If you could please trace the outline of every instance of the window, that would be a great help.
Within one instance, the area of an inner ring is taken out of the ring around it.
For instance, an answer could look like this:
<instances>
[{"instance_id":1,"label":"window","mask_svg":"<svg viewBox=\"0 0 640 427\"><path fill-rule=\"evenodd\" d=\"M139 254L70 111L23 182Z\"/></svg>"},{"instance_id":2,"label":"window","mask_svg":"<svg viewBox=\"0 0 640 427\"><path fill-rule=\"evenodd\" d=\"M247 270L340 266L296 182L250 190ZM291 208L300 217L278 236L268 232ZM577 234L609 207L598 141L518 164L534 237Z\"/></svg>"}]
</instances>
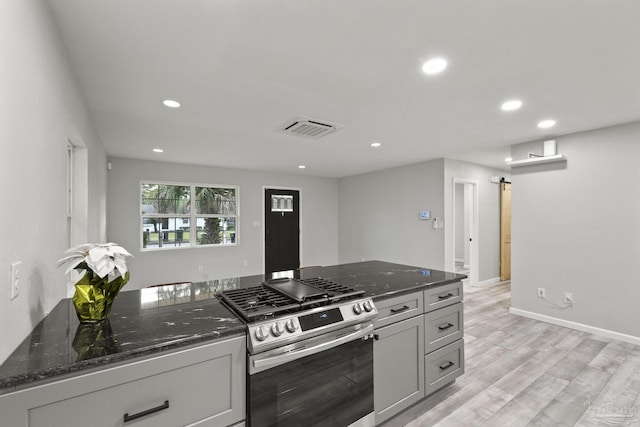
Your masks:
<instances>
[{"instance_id":1,"label":"window","mask_svg":"<svg viewBox=\"0 0 640 427\"><path fill-rule=\"evenodd\" d=\"M237 198L238 188L234 186L215 186L149 182L141 182L141 219L142 249L162 249L205 246L235 245L237 228Z\"/></svg>"}]
</instances>

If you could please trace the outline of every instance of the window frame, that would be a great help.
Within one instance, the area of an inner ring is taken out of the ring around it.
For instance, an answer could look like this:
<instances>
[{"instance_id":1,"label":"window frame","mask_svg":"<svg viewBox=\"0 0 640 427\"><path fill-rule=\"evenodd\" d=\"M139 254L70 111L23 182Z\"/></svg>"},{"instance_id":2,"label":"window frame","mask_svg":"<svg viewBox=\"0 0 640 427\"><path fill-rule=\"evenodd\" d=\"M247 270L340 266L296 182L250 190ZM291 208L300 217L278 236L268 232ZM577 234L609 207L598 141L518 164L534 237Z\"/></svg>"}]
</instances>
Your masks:
<instances>
[{"instance_id":1,"label":"window frame","mask_svg":"<svg viewBox=\"0 0 640 427\"><path fill-rule=\"evenodd\" d=\"M234 247L239 245L240 236L239 229L240 215L239 208L240 190L239 185L198 183L188 182L163 181L158 180L144 179L139 181L139 195L138 199L139 221L139 247L141 252L145 252L202 248ZM189 187L190 208L188 213L153 214L143 213L143 185L161 185ZM188 244L184 246L176 246L175 243L170 246L144 247L144 222L145 218L167 219L176 218L189 218L189 237ZM201 187L220 189L233 189L235 192L235 214L209 214L197 213L196 202L196 188ZM197 244L197 218L235 218L235 237L231 243L221 243Z\"/></svg>"}]
</instances>

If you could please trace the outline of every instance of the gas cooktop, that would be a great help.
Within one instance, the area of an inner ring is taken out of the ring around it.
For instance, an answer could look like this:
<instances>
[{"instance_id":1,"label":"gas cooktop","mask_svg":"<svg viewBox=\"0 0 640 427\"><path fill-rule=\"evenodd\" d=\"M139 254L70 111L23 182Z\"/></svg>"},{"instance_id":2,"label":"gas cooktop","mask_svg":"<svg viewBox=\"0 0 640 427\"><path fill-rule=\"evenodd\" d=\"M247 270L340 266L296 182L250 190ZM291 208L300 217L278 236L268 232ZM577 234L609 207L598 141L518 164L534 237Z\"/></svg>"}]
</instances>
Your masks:
<instances>
[{"instance_id":1,"label":"gas cooktop","mask_svg":"<svg viewBox=\"0 0 640 427\"><path fill-rule=\"evenodd\" d=\"M363 297L363 290L355 290L330 280L319 278L302 279L284 278L265 281L262 285L248 288L223 291L218 297L247 322L250 323L340 302Z\"/></svg>"}]
</instances>

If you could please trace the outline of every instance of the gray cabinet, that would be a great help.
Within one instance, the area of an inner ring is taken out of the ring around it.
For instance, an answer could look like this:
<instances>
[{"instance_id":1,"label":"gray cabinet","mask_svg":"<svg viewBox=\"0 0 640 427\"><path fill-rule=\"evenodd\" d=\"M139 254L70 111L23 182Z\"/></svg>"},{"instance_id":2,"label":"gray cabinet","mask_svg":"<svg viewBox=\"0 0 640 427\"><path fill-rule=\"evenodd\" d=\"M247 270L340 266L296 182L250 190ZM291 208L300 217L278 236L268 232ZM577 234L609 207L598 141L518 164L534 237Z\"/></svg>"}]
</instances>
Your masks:
<instances>
[{"instance_id":1,"label":"gray cabinet","mask_svg":"<svg viewBox=\"0 0 640 427\"><path fill-rule=\"evenodd\" d=\"M463 293L461 281L422 291L382 300L375 301L379 314L374 323L376 339L374 343L374 395L375 423L379 424L451 382L464 373L463 308Z\"/></svg>"},{"instance_id":2,"label":"gray cabinet","mask_svg":"<svg viewBox=\"0 0 640 427\"><path fill-rule=\"evenodd\" d=\"M463 306L463 290L461 281L424 291L425 307L425 355L424 359L425 369L425 392L427 396L448 384L464 373Z\"/></svg>"},{"instance_id":3,"label":"gray cabinet","mask_svg":"<svg viewBox=\"0 0 640 427\"><path fill-rule=\"evenodd\" d=\"M377 339L374 343L374 403L376 424L381 422L423 398L425 394L424 371L424 362L423 358L424 350L424 325L422 316L416 316L376 330Z\"/></svg>"},{"instance_id":4,"label":"gray cabinet","mask_svg":"<svg viewBox=\"0 0 640 427\"><path fill-rule=\"evenodd\" d=\"M374 341L374 396L375 422L378 424L425 397L423 299L422 292L416 293L380 301L375 304L380 314L374 322L376 341Z\"/></svg>"},{"instance_id":5,"label":"gray cabinet","mask_svg":"<svg viewBox=\"0 0 640 427\"><path fill-rule=\"evenodd\" d=\"M46 427L90 425L94 427L137 426L171 427L178 426L226 426L241 423L245 417L245 353L246 341L243 336L164 354L29 388L0 396L0 411L3 415L3 423L13 426Z\"/></svg>"}]
</instances>

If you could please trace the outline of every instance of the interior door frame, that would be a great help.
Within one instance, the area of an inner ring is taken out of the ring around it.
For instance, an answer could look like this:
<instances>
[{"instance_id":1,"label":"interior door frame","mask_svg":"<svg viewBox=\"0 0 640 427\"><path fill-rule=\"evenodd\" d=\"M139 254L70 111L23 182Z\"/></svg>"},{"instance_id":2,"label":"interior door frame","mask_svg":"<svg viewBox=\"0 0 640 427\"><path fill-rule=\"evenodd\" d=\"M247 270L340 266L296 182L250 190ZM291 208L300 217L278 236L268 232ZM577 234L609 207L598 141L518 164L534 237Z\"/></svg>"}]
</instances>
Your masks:
<instances>
[{"instance_id":1,"label":"interior door frame","mask_svg":"<svg viewBox=\"0 0 640 427\"><path fill-rule=\"evenodd\" d=\"M262 212L261 220L262 232L261 270L264 274L266 268L265 255L266 246L265 242L266 238L266 228L265 219L266 213L265 194L267 189L297 191L299 199L299 203L302 199L302 189L297 187L292 187L273 185L262 185L262 190L261 194ZM303 266L303 218L301 204L299 204L299 231L300 229L299 238L299 252L300 266Z\"/></svg>"},{"instance_id":2,"label":"interior door frame","mask_svg":"<svg viewBox=\"0 0 640 427\"><path fill-rule=\"evenodd\" d=\"M472 229L470 235L471 240L470 249L470 269L468 279L470 284L478 283L479 279L478 234L478 226L479 212L478 208L479 194L479 181L456 177L453 177L452 196L452 218L455 218L456 208L456 184L469 184L473 188L471 213L472 217L471 221ZM452 246L451 250L452 260L451 271L455 272L456 247L455 243L456 233L455 220L452 220Z\"/></svg>"}]
</instances>

